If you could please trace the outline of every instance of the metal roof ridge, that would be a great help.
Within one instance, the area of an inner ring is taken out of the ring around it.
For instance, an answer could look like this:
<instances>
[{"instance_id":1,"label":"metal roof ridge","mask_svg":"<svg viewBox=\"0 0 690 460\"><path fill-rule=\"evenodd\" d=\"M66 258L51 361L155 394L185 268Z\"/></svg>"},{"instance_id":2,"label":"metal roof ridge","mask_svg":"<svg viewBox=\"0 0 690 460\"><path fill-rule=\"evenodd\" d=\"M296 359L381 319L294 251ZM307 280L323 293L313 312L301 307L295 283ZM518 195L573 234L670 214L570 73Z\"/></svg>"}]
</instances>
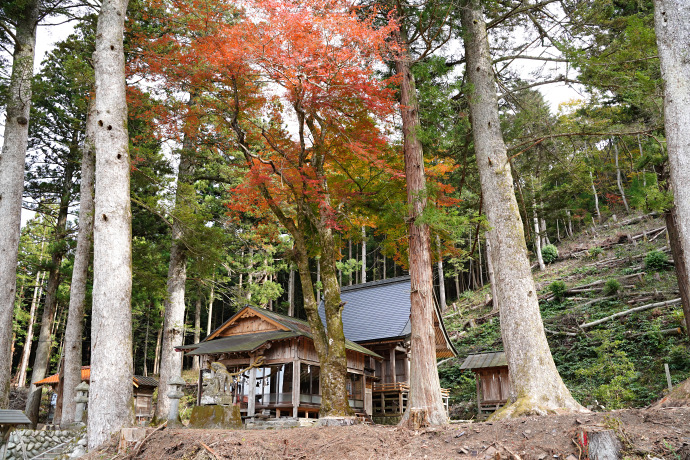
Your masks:
<instances>
[{"instance_id":1,"label":"metal roof ridge","mask_svg":"<svg viewBox=\"0 0 690 460\"><path fill-rule=\"evenodd\" d=\"M410 275L402 275L402 276L380 280L357 284L349 286L341 286L341 292L348 292L371 287L397 283L410 280Z\"/></svg>"}]
</instances>

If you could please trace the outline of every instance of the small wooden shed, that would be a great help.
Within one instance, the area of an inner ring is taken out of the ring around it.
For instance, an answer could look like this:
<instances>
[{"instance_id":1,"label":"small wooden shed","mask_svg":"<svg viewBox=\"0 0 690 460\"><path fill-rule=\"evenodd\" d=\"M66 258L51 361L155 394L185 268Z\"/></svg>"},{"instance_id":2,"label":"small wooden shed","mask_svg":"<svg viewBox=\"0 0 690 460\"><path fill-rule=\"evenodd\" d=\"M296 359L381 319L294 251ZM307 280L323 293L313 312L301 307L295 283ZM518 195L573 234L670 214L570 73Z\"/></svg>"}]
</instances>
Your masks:
<instances>
[{"instance_id":1,"label":"small wooden shed","mask_svg":"<svg viewBox=\"0 0 690 460\"><path fill-rule=\"evenodd\" d=\"M511 384L506 357L503 351L474 354L468 355L461 366L461 370L472 370L475 374L476 380L478 417L482 418L497 410L507 402L511 388Z\"/></svg>"},{"instance_id":2,"label":"small wooden shed","mask_svg":"<svg viewBox=\"0 0 690 460\"><path fill-rule=\"evenodd\" d=\"M153 408L152 400L154 391L158 385L158 381L152 377L148 377L137 375L133 375L133 394L135 406L135 416L138 422L146 422L151 419ZM57 394L56 412L53 418L56 420L60 419L60 412L62 404L62 396L63 374L60 372L36 382L36 386L46 385L50 385ZM81 381L90 382L90 366L82 366L81 371Z\"/></svg>"}]
</instances>

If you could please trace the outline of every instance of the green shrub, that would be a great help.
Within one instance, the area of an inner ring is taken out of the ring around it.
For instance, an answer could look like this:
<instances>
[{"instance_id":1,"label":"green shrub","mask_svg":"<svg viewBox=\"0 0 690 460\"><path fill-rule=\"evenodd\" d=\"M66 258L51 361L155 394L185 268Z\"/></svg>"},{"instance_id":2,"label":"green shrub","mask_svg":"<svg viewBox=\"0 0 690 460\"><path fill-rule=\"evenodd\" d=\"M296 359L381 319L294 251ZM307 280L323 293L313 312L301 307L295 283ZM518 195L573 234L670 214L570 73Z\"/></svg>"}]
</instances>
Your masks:
<instances>
[{"instance_id":1,"label":"green shrub","mask_svg":"<svg viewBox=\"0 0 690 460\"><path fill-rule=\"evenodd\" d=\"M554 282L550 284L548 288L554 296L557 301L562 301L565 296L567 289L565 282L559 280Z\"/></svg>"},{"instance_id":2,"label":"green shrub","mask_svg":"<svg viewBox=\"0 0 690 460\"><path fill-rule=\"evenodd\" d=\"M663 270L669 265L668 256L663 251L653 250L648 253L645 258L645 266L648 270L659 271Z\"/></svg>"},{"instance_id":3,"label":"green shrub","mask_svg":"<svg viewBox=\"0 0 690 460\"><path fill-rule=\"evenodd\" d=\"M597 259L599 255L603 254L604 250L600 247L595 247L590 249L589 248L588 254L589 252L589 257L592 259Z\"/></svg>"},{"instance_id":4,"label":"green shrub","mask_svg":"<svg viewBox=\"0 0 690 460\"><path fill-rule=\"evenodd\" d=\"M585 379L587 386L591 388L591 392L585 397L583 403L591 402L595 399L609 410L624 408L627 402L632 401L635 395L631 388L638 378L638 374L632 361L620 347L624 343L619 340L612 340L610 331L593 332L594 337L602 340L601 345L595 348L596 359L586 367L576 370L576 375Z\"/></svg>"},{"instance_id":5,"label":"green shrub","mask_svg":"<svg viewBox=\"0 0 690 460\"><path fill-rule=\"evenodd\" d=\"M542 248L542 256L543 260L546 264L550 264L557 260L558 256L558 251L556 246L550 244L546 245Z\"/></svg>"},{"instance_id":6,"label":"green shrub","mask_svg":"<svg viewBox=\"0 0 690 460\"><path fill-rule=\"evenodd\" d=\"M621 287L621 285L619 281L615 279L610 279L606 281L606 282L603 289L603 293L608 296L614 295L617 294Z\"/></svg>"}]
</instances>

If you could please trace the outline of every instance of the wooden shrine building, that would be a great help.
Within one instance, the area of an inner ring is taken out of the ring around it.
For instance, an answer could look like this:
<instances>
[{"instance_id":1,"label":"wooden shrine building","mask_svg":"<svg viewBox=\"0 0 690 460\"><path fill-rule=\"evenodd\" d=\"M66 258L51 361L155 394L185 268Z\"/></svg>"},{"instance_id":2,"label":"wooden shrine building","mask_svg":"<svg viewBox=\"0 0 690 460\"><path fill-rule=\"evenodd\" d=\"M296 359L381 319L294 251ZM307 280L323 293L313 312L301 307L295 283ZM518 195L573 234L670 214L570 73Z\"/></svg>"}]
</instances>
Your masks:
<instances>
[{"instance_id":1,"label":"wooden shrine building","mask_svg":"<svg viewBox=\"0 0 690 460\"><path fill-rule=\"evenodd\" d=\"M284 415L309 417L317 415L321 404L320 367L308 322L252 306L245 306L204 340L197 344L180 347L177 351L188 351L187 355L201 356L201 365L198 404L239 405L241 414L251 417L257 413L267 411L277 417ZM346 341L349 400L351 406L357 411L364 411L365 365L368 359L381 360L380 355L350 341ZM224 365L225 369L211 364L216 362ZM237 382L232 386L233 378Z\"/></svg>"},{"instance_id":2,"label":"wooden shrine building","mask_svg":"<svg viewBox=\"0 0 690 460\"><path fill-rule=\"evenodd\" d=\"M318 357L314 347L310 328L307 322L253 306L245 306L200 343L177 348L191 356L200 356L202 363L199 382L198 405L239 405L241 413L246 416L253 416L260 412L273 415L316 416L320 408L321 397ZM344 303L343 320L346 340L349 403L357 411L380 417L401 415L406 407L409 386L410 316L410 277L400 277L342 288L341 297ZM442 324L440 308L436 307L435 329L437 357L443 358L457 355ZM448 394L446 390L444 394L446 403Z\"/></svg>"},{"instance_id":3,"label":"wooden shrine building","mask_svg":"<svg viewBox=\"0 0 690 460\"><path fill-rule=\"evenodd\" d=\"M158 385L158 381L151 377L146 377L134 374L132 383L133 387L133 394L135 406L135 415L137 422L146 422L150 421L153 411L153 407L152 400L154 391ZM35 383L37 386L46 385L50 385L57 394L56 412L53 419L57 421L60 417L60 411L62 404L62 395L63 373L58 373L45 378ZM81 381L90 382L90 366L82 366L81 371Z\"/></svg>"},{"instance_id":4,"label":"wooden shrine building","mask_svg":"<svg viewBox=\"0 0 690 460\"><path fill-rule=\"evenodd\" d=\"M460 370L471 370L475 373L477 392L477 402L478 418L484 418L501 407L507 402L511 386L506 357L504 351L494 352L475 354L469 354L461 366Z\"/></svg>"}]
</instances>

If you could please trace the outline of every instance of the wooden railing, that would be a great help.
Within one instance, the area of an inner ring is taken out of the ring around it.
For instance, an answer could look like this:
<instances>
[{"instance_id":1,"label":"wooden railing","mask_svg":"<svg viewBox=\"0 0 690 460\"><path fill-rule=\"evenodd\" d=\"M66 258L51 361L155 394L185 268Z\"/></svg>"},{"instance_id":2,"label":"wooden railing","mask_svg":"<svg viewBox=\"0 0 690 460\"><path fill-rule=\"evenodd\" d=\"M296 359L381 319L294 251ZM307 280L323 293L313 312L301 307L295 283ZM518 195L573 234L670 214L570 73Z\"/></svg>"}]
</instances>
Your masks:
<instances>
[{"instance_id":1,"label":"wooden railing","mask_svg":"<svg viewBox=\"0 0 690 460\"><path fill-rule=\"evenodd\" d=\"M383 392L396 391L400 392L409 391L409 383L405 382L397 382L393 383L373 383L373 392ZM442 397L447 398L449 397L450 391L449 389L441 388Z\"/></svg>"},{"instance_id":2,"label":"wooden railing","mask_svg":"<svg viewBox=\"0 0 690 460\"><path fill-rule=\"evenodd\" d=\"M400 392L405 391L409 391L409 384L406 382L397 382L393 383L373 383L373 392L383 392L396 391Z\"/></svg>"}]
</instances>

